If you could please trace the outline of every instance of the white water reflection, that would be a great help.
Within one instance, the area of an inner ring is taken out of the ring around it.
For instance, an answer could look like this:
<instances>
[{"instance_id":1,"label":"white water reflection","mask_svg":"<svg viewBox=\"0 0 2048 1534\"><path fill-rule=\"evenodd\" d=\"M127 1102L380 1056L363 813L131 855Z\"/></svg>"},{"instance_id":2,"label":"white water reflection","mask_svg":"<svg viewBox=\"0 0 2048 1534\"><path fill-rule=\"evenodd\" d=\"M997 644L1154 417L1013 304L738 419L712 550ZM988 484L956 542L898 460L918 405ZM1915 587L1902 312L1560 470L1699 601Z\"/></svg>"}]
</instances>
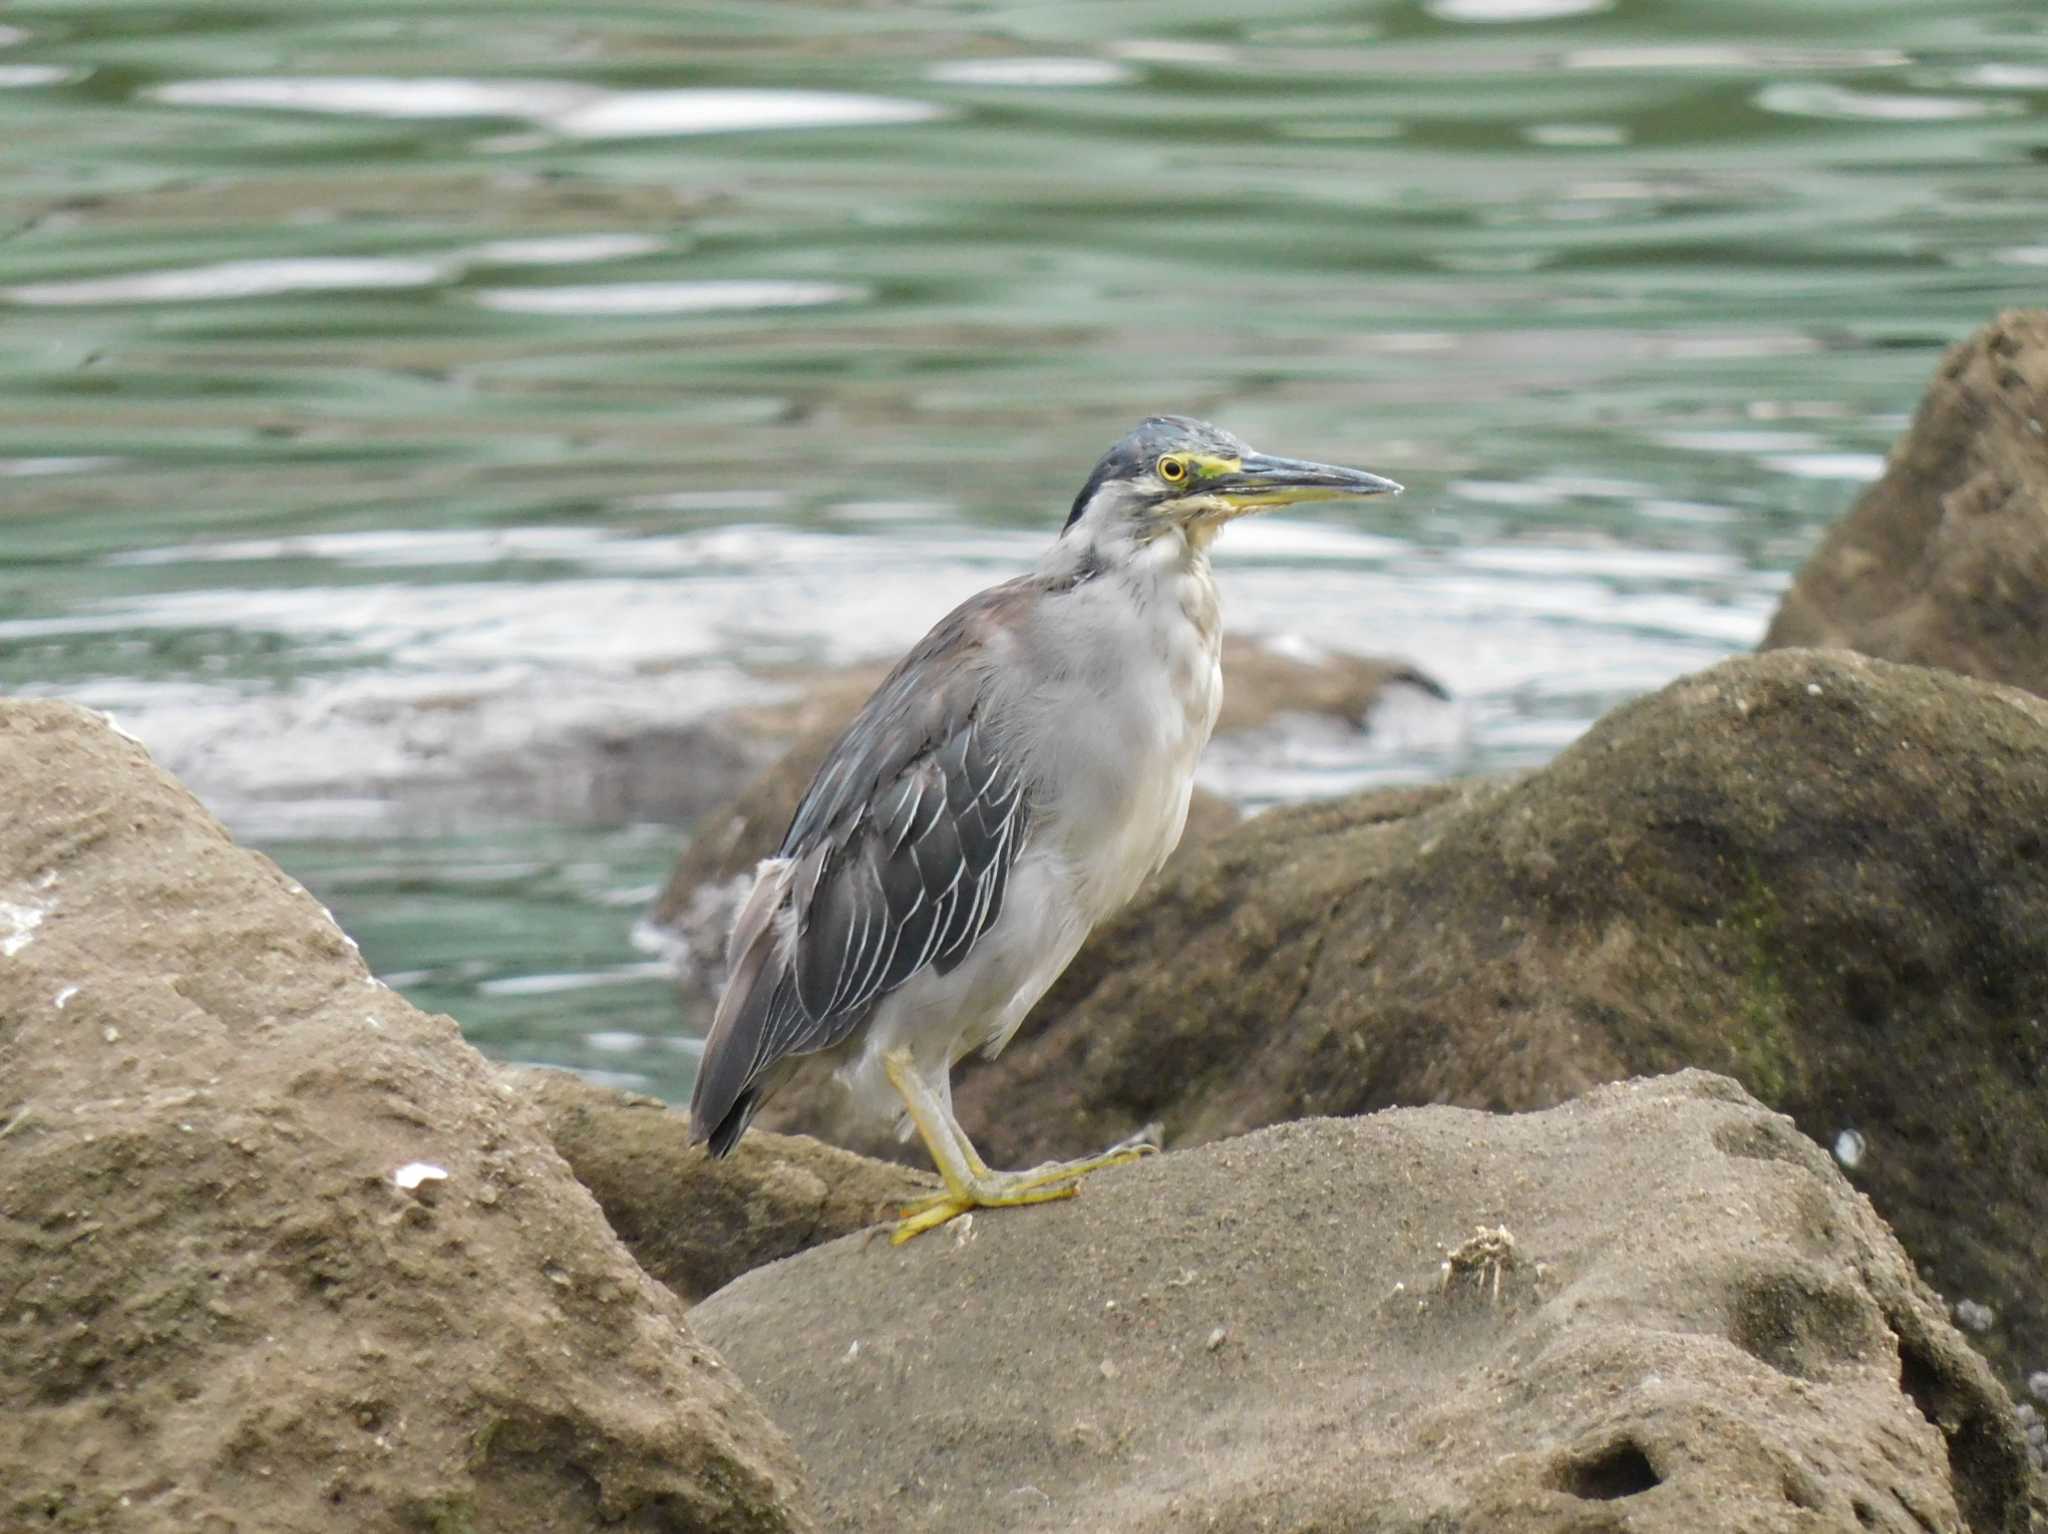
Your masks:
<instances>
[{"instance_id":1,"label":"white water reflection","mask_svg":"<svg viewBox=\"0 0 2048 1534\"><path fill-rule=\"evenodd\" d=\"M131 273L107 278L23 284L0 289L0 298L25 306L77 306L127 303L148 304L240 299L310 292L413 288L435 284L450 274L448 262L394 257L375 258L315 257L311 258L233 261L188 268Z\"/></svg>"},{"instance_id":2,"label":"white water reflection","mask_svg":"<svg viewBox=\"0 0 2048 1534\"><path fill-rule=\"evenodd\" d=\"M1895 122L1930 122L1971 119L2025 112L2024 103L1937 95L1910 95L1862 91L1821 83L1781 82L1766 86L1756 94L1757 104L1764 110L1793 116L1848 120L1867 119Z\"/></svg>"},{"instance_id":3,"label":"white water reflection","mask_svg":"<svg viewBox=\"0 0 2048 1534\"><path fill-rule=\"evenodd\" d=\"M85 71L62 66L31 64L15 65L0 65L0 89L28 89L64 83L84 77Z\"/></svg>"},{"instance_id":4,"label":"white water reflection","mask_svg":"<svg viewBox=\"0 0 2048 1534\"><path fill-rule=\"evenodd\" d=\"M1798 478L1866 483L1877 479L1883 472L1886 460L1882 455L1850 452L1816 452L1766 455L1759 461L1766 467Z\"/></svg>"},{"instance_id":5,"label":"white water reflection","mask_svg":"<svg viewBox=\"0 0 2048 1534\"><path fill-rule=\"evenodd\" d=\"M1988 63L1965 69L1958 77L1961 83L1988 89L2029 91L2048 90L2048 65L2030 65L2007 63Z\"/></svg>"},{"instance_id":6,"label":"white water reflection","mask_svg":"<svg viewBox=\"0 0 2048 1534\"><path fill-rule=\"evenodd\" d=\"M851 284L785 281L708 281L644 282L577 286L484 289L472 297L483 308L514 313L561 316L648 315L804 307L865 300L871 290Z\"/></svg>"},{"instance_id":7,"label":"white water reflection","mask_svg":"<svg viewBox=\"0 0 2048 1534\"><path fill-rule=\"evenodd\" d=\"M1112 60L1087 58L997 58L947 61L934 65L927 72L927 78L940 83L975 86L1061 88L1099 86L1123 83L1136 78L1135 71Z\"/></svg>"},{"instance_id":8,"label":"white water reflection","mask_svg":"<svg viewBox=\"0 0 2048 1534\"><path fill-rule=\"evenodd\" d=\"M1429 13L1445 20L1479 23L1510 23L1549 20L1597 13L1611 8L1614 0L1427 0L1425 8Z\"/></svg>"},{"instance_id":9,"label":"white water reflection","mask_svg":"<svg viewBox=\"0 0 2048 1534\"><path fill-rule=\"evenodd\" d=\"M473 267L548 267L594 265L662 251L665 243L649 236L611 234L492 242L439 255L364 258L323 256L224 262L81 279L29 283L0 288L0 300L32 308L227 301L305 293L415 289L456 283ZM805 306L865 299L871 291L858 285L810 282L703 280L483 289L472 296L483 308L539 315L642 315Z\"/></svg>"},{"instance_id":10,"label":"white water reflection","mask_svg":"<svg viewBox=\"0 0 2048 1534\"><path fill-rule=\"evenodd\" d=\"M1575 148L1603 148L1627 145L1630 135L1626 128L1616 124L1586 122L1530 124L1521 131L1529 142L1544 147Z\"/></svg>"},{"instance_id":11,"label":"white water reflection","mask_svg":"<svg viewBox=\"0 0 2048 1534\"><path fill-rule=\"evenodd\" d=\"M1716 429L1700 431L1671 431L1654 434L1661 445L1703 453L1740 455L1765 468L1802 479L1835 480L1863 483L1877 479L1886 467L1882 454L1828 450L1824 438L1815 432L1768 429Z\"/></svg>"},{"instance_id":12,"label":"white water reflection","mask_svg":"<svg viewBox=\"0 0 2048 1534\"><path fill-rule=\"evenodd\" d=\"M495 81L455 78L401 78L362 76L185 80L145 89L143 96L169 105L265 110L404 119L506 118L526 121L568 138L595 139L694 135L775 129L875 126L929 121L945 114L936 105L910 100L835 92L730 89L618 90L540 79Z\"/></svg>"},{"instance_id":13,"label":"white water reflection","mask_svg":"<svg viewBox=\"0 0 2048 1534\"><path fill-rule=\"evenodd\" d=\"M665 249L665 241L648 235L620 232L525 238L488 242L467 253L469 258L479 264L551 266L592 264L654 253Z\"/></svg>"},{"instance_id":14,"label":"white water reflection","mask_svg":"<svg viewBox=\"0 0 2048 1534\"><path fill-rule=\"evenodd\" d=\"M1910 54L1890 48L1821 48L1793 45L1724 43L1613 45L1569 50L1561 61L1567 69L1728 72L1738 74L1833 70L1858 71L1901 67L1912 62Z\"/></svg>"},{"instance_id":15,"label":"white water reflection","mask_svg":"<svg viewBox=\"0 0 2048 1534\"><path fill-rule=\"evenodd\" d=\"M29 478L88 473L111 467L120 461L110 456L78 455L74 456L45 456L10 458L0 458L0 478Z\"/></svg>"}]
</instances>

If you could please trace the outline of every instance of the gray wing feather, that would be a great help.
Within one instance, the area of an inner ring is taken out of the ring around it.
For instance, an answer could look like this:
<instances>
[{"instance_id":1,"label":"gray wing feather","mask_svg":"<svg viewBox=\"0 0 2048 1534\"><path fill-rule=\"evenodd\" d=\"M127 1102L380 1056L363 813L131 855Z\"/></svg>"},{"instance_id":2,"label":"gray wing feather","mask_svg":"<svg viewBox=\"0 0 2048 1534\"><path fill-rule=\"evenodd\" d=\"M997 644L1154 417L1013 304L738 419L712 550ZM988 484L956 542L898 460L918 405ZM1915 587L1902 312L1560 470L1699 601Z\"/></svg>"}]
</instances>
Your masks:
<instances>
[{"instance_id":1,"label":"gray wing feather","mask_svg":"<svg viewBox=\"0 0 2048 1534\"><path fill-rule=\"evenodd\" d=\"M777 855L772 893L765 873L733 933L727 985L707 1045L692 1106L694 1135L730 1147L759 1101L757 1083L783 1059L832 1047L866 1019L876 1002L928 966L949 973L999 918L1012 865L1029 825L1029 801L1015 762L1005 759L983 717L983 645L1016 602L1031 595L1025 581L983 592L950 615L893 671L834 746L799 805Z\"/></svg>"}]
</instances>

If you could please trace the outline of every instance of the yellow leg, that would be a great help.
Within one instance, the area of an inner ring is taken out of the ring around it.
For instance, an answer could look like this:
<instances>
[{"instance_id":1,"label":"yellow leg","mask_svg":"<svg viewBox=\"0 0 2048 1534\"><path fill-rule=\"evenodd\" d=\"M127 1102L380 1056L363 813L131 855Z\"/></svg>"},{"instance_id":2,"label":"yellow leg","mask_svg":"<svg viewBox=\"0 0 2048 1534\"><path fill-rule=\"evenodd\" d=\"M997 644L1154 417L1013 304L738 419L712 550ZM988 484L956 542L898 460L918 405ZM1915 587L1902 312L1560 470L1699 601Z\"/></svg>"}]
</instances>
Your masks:
<instances>
[{"instance_id":1,"label":"yellow leg","mask_svg":"<svg viewBox=\"0 0 2048 1534\"><path fill-rule=\"evenodd\" d=\"M884 1057L884 1070L904 1101L910 1117L946 1185L945 1190L907 1204L891 1242L897 1245L975 1208L1020 1206L1072 1197L1078 1192L1078 1179L1096 1170L1133 1161L1158 1149L1151 1143L1127 1142L1099 1156L1078 1161L1049 1164L1023 1172L996 1172L987 1167L942 1099L917 1070L907 1052L895 1051Z\"/></svg>"}]
</instances>

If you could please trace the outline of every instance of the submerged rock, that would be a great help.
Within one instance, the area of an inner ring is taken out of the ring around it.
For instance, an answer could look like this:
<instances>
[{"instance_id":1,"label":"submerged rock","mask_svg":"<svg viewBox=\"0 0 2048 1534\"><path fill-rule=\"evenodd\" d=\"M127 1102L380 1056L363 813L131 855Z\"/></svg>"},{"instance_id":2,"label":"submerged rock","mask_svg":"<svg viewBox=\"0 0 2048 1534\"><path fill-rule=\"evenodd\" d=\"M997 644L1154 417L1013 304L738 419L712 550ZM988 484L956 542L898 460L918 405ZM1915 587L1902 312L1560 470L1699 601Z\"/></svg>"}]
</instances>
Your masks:
<instances>
[{"instance_id":1,"label":"submerged rock","mask_svg":"<svg viewBox=\"0 0 2048 1534\"><path fill-rule=\"evenodd\" d=\"M1867 489L1803 567L1769 628L1762 647L1831 646L2010 683L2048 696L2048 309L2010 311L1947 353L1908 432L1893 448L1884 477Z\"/></svg>"},{"instance_id":2,"label":"submerged rock","mask_svg":"<svg viewBox=\"0 0 2048 1534\"><path fill-rule=\"evenodd\" d=\"M1613 712L1548 767L1515 782L1467 783L1274 810L1197 850L1097 933L998 1062L963 1061L954 1094L963 1123L996 1166L1080 1154L1162 1119L1171 1145L1200 1142L1289 1119L1438 1101L1506 1111L1548 1107L1603 1081L1695 1064L1731 1074L1825 1145L1855 1131L1855 1179L1944 1291L1992 1306L1999 1321L1978 1341L2011 1370L2038 1367L2048 1317L2048 1125L2039 1096L2048 1061L2048 704L2016 690L1842 653L1786 651L1724 663ZM761 1121L916 1160L919 1148L837 1116L843 1094L828 1081L785 1089Z\"/></svg>"},{"instance_id":3,"label":"submerged rock","mask_svg":"<svg viewBox=\"0 0 2048 1534\"><path fill-rule=\"evenodd\" d=\"M1877 1530L1895 1534L2015 1534L2028 1526L2025 1441L2012 1407L1888 1233L1819 1149L1722 1078L1694 1073L1609 1087L1549 1113L1497 1117L1440 1107L1290 1124L1097 1175L1074 1201L981 1214L901 1248L850 1238L746 1275L692 1313L800 1447L830 1526L841 1531L1284 1529L1556 1531Z\"/></svg>"},{"instance_id":4,"label":"submerged rock","mask_svg":"<svg viewBox=\"0 0 2048 1534\"><path fill-rule=\"evenodd\" d=\"M61 703L0 703L0 1101L0 1526L63 1529L396 1529L772 1531L813 1527L790 1446L684 1321L682 1302L636 1267L526 1107L443 1018L424 1015L372 979L330 915L265 859L239 849L185 791L97 717Z\"/></svg>"}]
</instances>

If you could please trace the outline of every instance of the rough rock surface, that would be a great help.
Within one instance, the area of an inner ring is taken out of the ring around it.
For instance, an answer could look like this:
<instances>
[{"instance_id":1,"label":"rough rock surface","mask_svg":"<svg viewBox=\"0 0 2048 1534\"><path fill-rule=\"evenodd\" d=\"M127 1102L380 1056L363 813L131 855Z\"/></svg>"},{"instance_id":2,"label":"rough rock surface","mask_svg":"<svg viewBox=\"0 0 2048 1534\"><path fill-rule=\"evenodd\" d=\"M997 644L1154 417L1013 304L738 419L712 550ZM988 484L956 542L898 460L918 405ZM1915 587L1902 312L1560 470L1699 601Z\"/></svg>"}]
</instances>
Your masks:
<instances>
[{"instance_id":1,"label":"rough rock surface","mask_svg":"<svg viewBox=\"0 0 2048 1534\"><path fill-rule=\"evenodd\" d=\"M1978 1344L2017 1372L2040 1367L2048 1311L2048 943L2048 704L2016 690L1838 652L1784 651L1725 663L1615 711L1548 767L1519 781L1378 794L1270 812L1200 850L1098 933L1000 1061L956 1072L956 1106L992 1163L1016 1166L1113 1142L1153 1118L1181 1145L1293 1118L1435 1102L1508 1110L1548 1107L1602 1081L1696 1064L1732 1075L1827 1146L1852 1129L1863 1145L1854 1176L1944 1292L1992 1307ZM877 1154L906 1154L895 1140L842 1123L830 1081L792 1084L765 1115Z\"/></svg>"},{"instance_id":2,"label":"rough rock surface","mask_svg":"<svg viewBox=\"0 0 2048 1534\"><path fill-rule=\"evenodd\" d=\"M94 715L57 703L0 704L0 1104L0 1528L71 1530L720 1530L758 1534L812 1527L796 1459L733 1376L685 1327L682 1302L635 1266L527 1109L444 1018L425 1016L374 982L324 910L265 859L238 849L189 795Z\"/></svg>"},{"instance_id":3,"label":"rough rock surface","mask_svg":"<svg viewBox=\"0 0 2048 1534\"><path fill-rule=\"evenodd\" d=\"M1829 532L1789 590L1764 640L1764 647L1831 646L2011 683L2048 696L2048 310L2011 311L1947 353L1910 429L1894 448L1885 474Z\"/></svg>"},{"instance_id":4,"label":"rough rock surface","mask_svg":"<svg viewBox=\"0 0 2048 1534\"><path fill-rule=\"evenodd\" d=\"M775 849L806 786L841 731L887 673L887 665L852 669L811 683L789 699L737 711L729 719L741 739L792 741L787 750L724 805L699 819L662 893L642 923L643 935L675 956L686 987L707 993L723 982L723 942L758 861ZM1390 687L1409 686L1437 697L1446 696L1442 685L1406 664L1340 653L1309 660L1286 654L1255 638L1225 636L1225 701L1217 725L1218 737L1253 734L1287 715L1318 715L1360 729ZM1181 846L1183 853L1237 823L1238 811L1223 798L1197 789Z\"/></svg>"},{"instance_id":5,"label":"rough rock surface","mask_svg":"<svg viewBox=\"0 0 2048 1534\"><path fill-rule=\"evenodd\" d=\"M552 1140L641 1267L691 1303L701 1299L746 1271L888 1218L904 1200L937 1187L937 1179L891 1162L871 1160L810 1138L754 1131L725 1160L714 1160L688 1142L688 1116L646 1096L593 1085L562 1071L513 1068L505 1079L540 1109Z\"/></svg>"},{"instance_id":6,"label":"rough rock surface","mask_svg":"<svg viewBox=\"0 0 2048 1534\"><path fill-rule=\"evenodd\" d=\"M1691 1073L1613 1086L1545 1114L1497 1117L1441 1107L1296 1123L1101 1174L1072 1202L978 1215L962 1237L942 1231L900 1248L848 1239L747 1275L696 1309L692 1316L792 1435L815 1478L828 1526L841 1531L1239 1530L1755 1531L2015 1532L2027 1528L2025 1453L2013 1407L1948 1321L1888 1232L1817 1147L1720 1077Z\"/></svg>"}]
</instances>

